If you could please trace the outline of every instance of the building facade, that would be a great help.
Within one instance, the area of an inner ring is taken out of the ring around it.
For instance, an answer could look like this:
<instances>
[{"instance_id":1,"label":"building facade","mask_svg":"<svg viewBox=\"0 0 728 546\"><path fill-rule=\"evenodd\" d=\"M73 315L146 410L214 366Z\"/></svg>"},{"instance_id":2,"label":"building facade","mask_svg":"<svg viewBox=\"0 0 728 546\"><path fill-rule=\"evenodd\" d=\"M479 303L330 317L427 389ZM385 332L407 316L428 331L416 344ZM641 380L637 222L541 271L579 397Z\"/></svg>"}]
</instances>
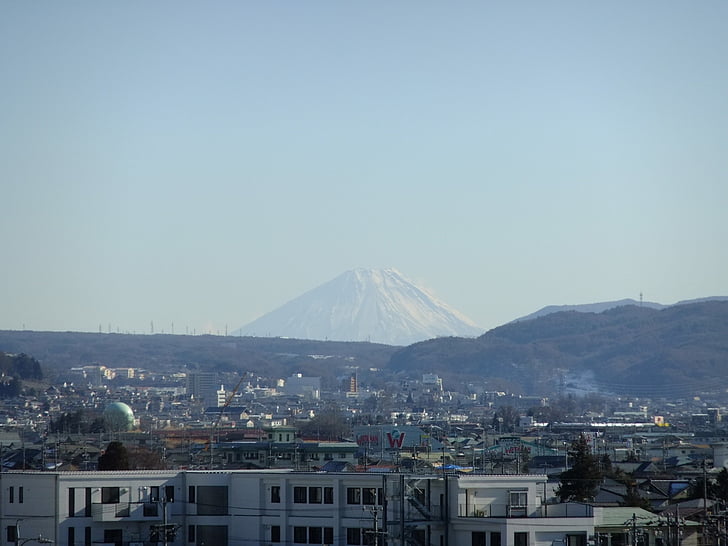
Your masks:
<instances>
[{"instance_id":1,"label":"building facade","mask_svg":"<svg viewBox=\"0 0 728 546\"><path fill-rule=\"evenodd\" d=\"M563 542L565 546L585 546L594 532L594 517L589 506L574 504L545 505L546 478L542 476L521 476L297 472L289 470L240 471L9 472L0 474L1 545L52 541L60 546L141 546L164 544L182 546L298 544L362 545L368 544L456 546L551 546Z\"/></svg>"}]
</instances>

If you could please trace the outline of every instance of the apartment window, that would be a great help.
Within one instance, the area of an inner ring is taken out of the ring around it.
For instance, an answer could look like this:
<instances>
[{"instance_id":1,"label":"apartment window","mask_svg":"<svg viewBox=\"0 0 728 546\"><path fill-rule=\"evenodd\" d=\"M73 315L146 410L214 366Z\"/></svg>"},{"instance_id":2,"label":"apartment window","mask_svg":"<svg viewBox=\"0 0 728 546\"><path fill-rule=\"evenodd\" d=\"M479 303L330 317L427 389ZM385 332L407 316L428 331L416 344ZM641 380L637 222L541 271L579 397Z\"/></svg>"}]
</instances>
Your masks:
<instances>
[{"instance_id":1,"label":"apartment window","mask_svg":"<svg viewBox=\"0 0 728 546\"><path fill-rule=\"evenodd\" d=\"M68 488L68 517L75 517L75 488Z\"/></svg>"},{"instance_id":2,"label":"apartment window","mask_svg":"<svg viewBox=\"0 0 728 546\"><path fill-rule=\"evenodd\" d=\"M280 503L280 486L272 486L271 489L271 503Z\"/></svg>"},{"instance_id":3,"label":"apartment window","mask_svg":"<svg viewBox=\"0 0 728 546\"><path fill-rule=\"evenodd\" d=\"M322 487L309 487L308 494L308 502L314 504L318 504L322 503Z\"/></svg>"},{"instance_id":4,"label":"apartment window","mask_svg":"<svg viewBox=\"0 0 728 546\"><path fill-rule=\"evenodd\" d=\"M514 535L514 546L528 546L528 532L515 532Z\"/></svg>"},{"instance_id":5,"label":"apartment window","mask_svg":"<svg viewBox=\"0 0 728 546\"><path fill-rule=\"evenodd\" d=\"M91 535L91 527L85 527L84 532L84 546L91 546L92 542Z\"/></svg>"},{"instance_id":6,"label":"apartment window","mask_svg":"<svg viewBox=\"0 0 728 546\"><path fill-rule=\"evenodd\" d=\"M347 488L347 504L359 504L370 505L381 504L383 499L383 490L375 488Z\"/></svg>"},{"instance_id":7,"label":"apartment window","mask_svg":"<svg viewBox=\"0 0 728 546\"><path fill-rule=\"evenodd\" d=\"M197 486L197 515L227 515L228 511L228 486Z\"/></svg>"},{"instance_id":8,"label":"apartment window","mask_svg":"<svg viewBox=\"0 0 728 546\"><path fill-rule=\"evenodd\" d=\"M347 504L361 504L361 488L353 488L349 487L351 488L347 488ZM351 544L353 543L348 543Z\"/></svg>"},{"instance_id":9,"label":"apartment window","mask_svg":"<svg viewBox=\"0 0 728 546\"><path fill-rule=\"evenodd\" d=\"M481 531L473 531L471 535L471 546L486 546L486 533Z\"/></svg>"},{"instance_id":10,"label":"apartment window","mask_svg":"<svg viewBox=\"0 0 728 546\"><path fill-rule=\"evenodd\" d=\"M375 537L374 533L371 529L353 528L347 528L347 532L346 545L371 545L375 544Z\"/></svg>"},{"instance_id":11,"label":"apartment window","mask_svg":"<svg viewBox=\"0 0 728 546\"><path fill-rule=\"evenodd\" d=\"M361 529L357 528L347 528L346 545L361 545Z\"/></svg>"},{"instance_id":12,"label":"apartment window","mask_svg":"<svg viewBox=\"0 0 728 546\"><path fill-rule=\"evenodd\" d=\"M196 501L196 491L194 486L189 486L188 489L188 502L191 503L195 503Z\"/></svg>"},{"instance_id":13,"label":"apartment window","mask_svg":"<svg viewBox=\"0 0 728 546\"><path fill-rule=\"evenodd\" d=\"M491 532L490 535L490 546L501 546L501 533L499 532Z\"/></svg>"},{"instance_id":14,"label":"apartment window","mask_svg":"<svg viewBox=\"0 0 728 546\"><path fill-rule=\"evenodd\" d=\"M274 543L280 543L281 541L281 530L280 526L276 525L272 526L271 527L271 542Z\"/></svg>"},{"instance_id":15,"label":"apartment window","mask_svg":"<svg viewBox=\"0 0 728 546\"><path fill-rule=\"evenodd\" d=\"M160 501L160 490L159 486L151 486L150 489L150 493L149 498L150 502L156 502Z\"/></svg>"},{"instance_id":16,"label":"apartment window","mask_svg":"<svg viewBox=\"0 0 728 546\"><path fill-rule=\"evenodd\" d=\"M19 486L18 491L18 501L19 503L23 503L24 501L24 491L23 486Z\"/></svg>"},{"instance_id":17,"label":"apartment window","mask_svg":"<svg viewBox=\"0 0 728 546\"><path fill-rule=\"evenodd\" d=\"M527 507L527 490L521 491L509 491L509 503L511 507Z\"/></svg>"},{"instance_id":18,"label":"apartment window","mask_svg":"<svg viewBox=\"0 0 728 546\"><path fill-rule=\"evenodd\" d=\"M307 503L307 488L298 486L294 487L293 496L293 503Z\"/></svg>"},{"instance_id":19,"label":"apartment window","mask_svg":"<svg viewBox=\"0 0 728 546\"><path fill-rule=\"evenodd\" d=\"M9 503L14 503L14 495L15 491L13 486L10 486L9 489Z\"/></svg>"},{"instance_id":20,"label":"apartment window","mask_svg":"<svg viewBox=\"0 0 728 546\"><path fill-rule=\"evenodd\" d=\"M112 543L116 546L122 546L123 540L123 531L120 529L105 529L103 542L108 543Z\"/></svg>"},{"instance_id":21,"label":"apartment window","mask_svg":"<svg viewBox=\"0 0 728 546\"><path fill-rule=\"evenodd\" d=\"M323 543L323 529L320 527L309 527L309 544L317 544L319 545Z\"/></svg>"},{"instance_id":22,"label":"apartment window","mask_svg":"<svg viewBox=\"0 0 728 546\"><path fill-rule=\"evenodd\" d=\"M324 527L323 530L324 532L323 543L328 545L332 545L334 542L334 538L333 527Z\"/></svg>"},{"instance_id":23,"label":"apartment window","mask_svg":"<svg viewBox=\"0 0 728 546\"><path fill-rule=\"evenodd\" d=\"M88 486L85 490L85 498L84 517L92 517L92 489ZM90 527L89 530L90 533ZM90 539L89 542L90 544Z\"/></svg>"},{"instance_id":24,"label":"apartment window","mask_svg":"<svg viewBox=\"0 0 728 546\"><path fill-rule=\"evenodd\" d=\"M296 543L306 544L308 536L307 529L306 527L300 527L296 526L293 530L293 542Z\"/></svg>"},{"instance_id":25,"label":"apartment window","mask_svg":"<svg viewBox=\"0 0 728 546\"><path fill-rule=\"evenodd\" d=\"M187 534L187 538L188 542L194 543L196 539L196 535L195 531L196 529L194 525L189 525L188 527Z\"/></svg>"},{"instance_id":26,"label":"apartment window","mask_svg":"<svg viewBox=\"0 0 728 546\"><path fill-rule=\"evenodd\" d=\"M527 491L523 490L518 491L509 491L509 516L513 516L522 517L527 515Z\"/></svg>"},{"instance_id":27,"label":"apartment window","mask_svg":"<svg viewBox=\"0 0 728 546\"><path fill-rule=\"evenodd\" d=\"M324 504L332 504L334 503L333 496L333 487L324 487Z\"/></svg>"},{"instance_id":28,"label":"apartment window","mask_svg":"<svg viewBox=\"0 0 728 546\"><path fill-rule=\"evenodd\" d=\"M101 487L101 502L104 504L118 504L120 501L120 487Z\"/></svg>"},{"instance_id":29,"label":"apartment window","mask_svg":"<svg viewBox=\"0 0 728 546\"><path fill-rule=\"evenodd\" d=\"M173 503L175 494L174 493L174 486L165 486L165 500L170 503Z\"/></svg>"},{"instance_id":30,"label":"apartment window","mask_svg":"<svg viewBox=\"0 0 728 546\"><path fill-rule=\"evenodd\" d=\"M69 545L75 545L75 528L73 527L69 527L68 530L67 536Z\"/></svg>"},{"instance_id":31,"label":"apartment window","mask_svg":"<svg viewBox=\"0 0 728 546\"><path fill-rule=\"evenodd\" d=\"M17 541L17 527L14 525L8 525L6 531L6 539L8 543L16 543Z\"/></svg>"},{"instance_id":32,"label":"apartment window","mask_svg":"<svg viewBox=\"0 0 728 546\"><path fill-rule=\"evenodd\" d=\"M376 488L364 488L362 491L362 503L366 505L375 505L377 498L377 492Z\"/></svg>"}]
</instances>

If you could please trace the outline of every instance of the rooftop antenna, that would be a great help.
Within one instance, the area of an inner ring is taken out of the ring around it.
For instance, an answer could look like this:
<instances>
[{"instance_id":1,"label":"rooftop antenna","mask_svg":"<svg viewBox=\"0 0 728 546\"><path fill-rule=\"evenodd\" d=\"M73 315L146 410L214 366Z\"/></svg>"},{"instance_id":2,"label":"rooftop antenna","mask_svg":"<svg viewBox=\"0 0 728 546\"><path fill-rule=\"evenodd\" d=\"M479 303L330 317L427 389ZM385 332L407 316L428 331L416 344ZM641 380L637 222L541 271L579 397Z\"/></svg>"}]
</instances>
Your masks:
<instances>
[{"instance_id":1,"label":"rooftop antenna","mask_svg":"<svg viewBox=\"0 0 728 546\"><path fill-rule=\"evenodd\" d=\"M639 295L640 299L640 307L642 307L643 301L643 294L641 291Z\"/></svg>"},{"instance_id":2,"label":"rooftop antenna","mask_svg":"<svg viewBox=\"0 0 728 546\"><path fill-rule=\"evenodd\" d=\"M154 334L154 325L153 321L154 320L150 321L150 333L153 334Z\"/></svg>"}]
</instances>

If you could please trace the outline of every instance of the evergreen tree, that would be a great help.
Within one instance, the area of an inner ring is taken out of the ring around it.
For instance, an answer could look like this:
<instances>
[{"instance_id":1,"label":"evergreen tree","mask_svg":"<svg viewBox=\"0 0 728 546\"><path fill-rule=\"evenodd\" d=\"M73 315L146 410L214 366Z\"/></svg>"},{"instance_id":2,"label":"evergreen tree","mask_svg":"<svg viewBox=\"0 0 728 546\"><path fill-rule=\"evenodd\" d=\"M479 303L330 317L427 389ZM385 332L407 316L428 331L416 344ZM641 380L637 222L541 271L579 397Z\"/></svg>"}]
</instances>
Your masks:
<instances>
[{"instance_id":1,"label":"evergreen tree","mask_svg":"<svg viewBox=\"0 0 728 546\"><path fill-rule=\"evenodd\" d=\"M573 442L568 453L572 466L560 475L560 485L556 493L562 502L569 501L576 501L585 502L592 499L596 494L599 485L602 479L602 475L598 458L592 454L585 435L580 435L578 439Z\"/></svg>"},{"instance_id":2,"label":"evergreen tree","mask_svg":"<svg viewBox=\"0 0 728 546\"><path fill-rule=\"evenodd\" d=\"M110 442L105 451L98 459L98 470L129 470L129 456L126 448L121 442L115 441Z\"/></svg>"}]
</instances>

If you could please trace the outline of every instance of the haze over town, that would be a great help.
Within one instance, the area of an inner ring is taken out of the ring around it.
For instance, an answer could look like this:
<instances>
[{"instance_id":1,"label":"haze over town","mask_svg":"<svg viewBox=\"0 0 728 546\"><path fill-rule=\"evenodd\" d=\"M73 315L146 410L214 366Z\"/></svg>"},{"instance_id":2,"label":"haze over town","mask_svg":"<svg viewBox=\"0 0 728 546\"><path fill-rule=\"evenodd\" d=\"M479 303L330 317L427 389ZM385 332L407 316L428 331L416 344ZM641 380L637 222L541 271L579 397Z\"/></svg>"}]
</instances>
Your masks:
<instances>
[{"instance_id":1,"label":"haze over town","mask_svg":"<svg viewBox=\"0 0 728 546\"><path fill-rule=\"evenodd\" d=\"M666 303L726 293L728 223L723 215L728 198L728 80L725 2L554 3L365 3L312 2L283 4L218 2L214 6L176 2L105 4L6 1L0 8L0 62L4 100L0 102L0 242L6 262L0 273L0 329L148 331L219 333L237 328L353 267L395 267L487 330L550 304L571 304L632 298Z\"/></svg>"}]
</instances>

